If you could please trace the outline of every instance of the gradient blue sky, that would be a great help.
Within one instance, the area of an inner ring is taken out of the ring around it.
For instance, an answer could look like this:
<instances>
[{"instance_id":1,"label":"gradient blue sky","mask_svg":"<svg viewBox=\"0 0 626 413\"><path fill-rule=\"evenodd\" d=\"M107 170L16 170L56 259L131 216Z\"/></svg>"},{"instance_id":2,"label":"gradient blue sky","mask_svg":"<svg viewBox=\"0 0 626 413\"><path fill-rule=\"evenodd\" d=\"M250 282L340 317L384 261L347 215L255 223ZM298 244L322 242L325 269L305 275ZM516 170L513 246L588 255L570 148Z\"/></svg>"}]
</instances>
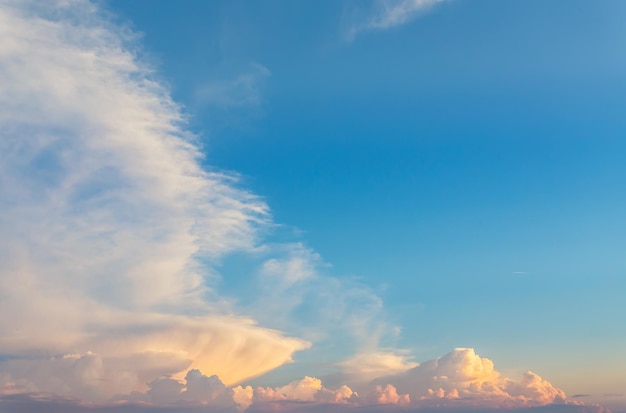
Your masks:
<instances>
[{"instance_id":1,"label":"gradient blue sky","mask_svg":"<svg viewBox=\"0 0 626 413\"><path fill-rule=\"evenodd\" d=\"M495 358L501 367L518 370L530 366L577 393L616 392L625 388L626 354L626 259L626 190L626 119L624 115L626 92L626 5L623 1L541 0L463 0L444 2L429 12L397 27L347 36L356 15L369 5L359 1L239 2L217 1L155 2L137 1L107 1L113 11L143 34L142 43L176 96L186 107L195 130L204 134L210 164L243 174L245 185L266 199L277 222L288 226L276 235L289 237L292 230L302 231L304 240L332 264L331 273L361 278L383 298L388 313L403 329L396 343L428 359L456 346L472 346ZM204 84L231 82L241 76L256 73L255 65L262 65L270 74L257 76L248 91L254 102L226 105L198 96ZM236 263L226 262L224 288L240 288Z\"/></svg>"},{"instance_id":2,"label":"gradient blue sky","mask_svg":"<svg viewBox=\"0 0 626 413\"><path fill-rule=\"evenodd\" d=\"M62 27L105 27L105 35L70 30L49 44L50 57L31 34L14 36L37 52L14 60L10 46L0 49L7 84L3 89L6 167L0 168L7 195L2 204L6 266L0 266L5 281L36 268L52 268L19 282L74 297L64 315L71 314L65 337L93 337L44 344L43 332L6 333L19 328L0 317L0 330L10 337L0 343L0 385L69 396L21 362L39 357L103 357L105 366L113 360L159 365L152 372L138 366L137 379L162 375L183 381L185 368L198 368L208 375L227 370L205 371L216 359L213 352L192 355L186 333L200 335L204 324L227 337L247 337L234 344L226 338L224 346L270 348L271 355L248 375L219 376L228 384L274 387L311 375L336 388L353 375L360 356L387 354L385 376L401 390L400 372L459 348L470 348L494 361L501 375L517 378L530 369L576 400L601 403L626 412L626 116L626 2L619 0L395 0L207 1L99 0L92 10L79 0L76 12L29 1L24 10L5 0L7 27L22 27L15 16L44 16ZM80 69L68 51L66 69L62 58L69 49L103 51L111 63L132 56L131 68ZM12 297L0 311L16 312L15 325L26 325L33 310L21 303L31 294L0 284L0 296ZM105 135L116 128L131 142L139 124L124 115L144 112L157 129L143 131L136 150ZM100 101L80 100L107 84L120 90L111 108ZM72 130L55 144L19 146L32 129L53 137ZM88 174L90 158L103 168L73 193L68 188ZM190 131L202 157L197 165L195 150L174 143ZM174 356L155 362L148 353L176 354L185 352L188 366ZM164 169L142 175L170 151ZM57 89L30 86L49 75ZM202 171L216 172L199 183L186 180ZM144 94L145 78L163 87ZM167 94L180 106L185 125L179 130L180 119ZM6 399L0 406L8 412L22 402ZM43 117L43 121L21 121L21 112ZM173 335L186 344L157 345ZM93 271L95 282L70 274ZM136 353L122 354L116 349L137 345ZM182 297L165 297L175 283ZM259 354L254 352L238 366L243 369ZM81 383L66 386L91 395ZM28 75L39 64L47 75ZM394 20L388 12L395 7L404 12ZM79 314L100 314L87 322ZM151 142L165 142L161 153ZM250 318L255 326L230 316ZM52 235L38 238L42 227ZM18 74L21 61L30 69ZM75 159L76 169L63 166Z\"/></svg>"}]
</instances>

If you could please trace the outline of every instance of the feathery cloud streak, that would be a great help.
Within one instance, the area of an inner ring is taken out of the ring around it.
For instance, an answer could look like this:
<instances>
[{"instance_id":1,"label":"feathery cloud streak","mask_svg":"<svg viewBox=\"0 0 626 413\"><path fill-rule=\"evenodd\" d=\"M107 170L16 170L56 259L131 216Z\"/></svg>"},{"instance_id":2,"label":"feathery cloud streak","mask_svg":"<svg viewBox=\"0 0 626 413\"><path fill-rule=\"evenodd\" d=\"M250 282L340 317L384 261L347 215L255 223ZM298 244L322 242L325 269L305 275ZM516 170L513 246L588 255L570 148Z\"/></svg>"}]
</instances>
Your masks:
<instances>
[{"instance_id":1,"label":"feathery cloud streak","mask_svg":"<svg viewBox=\"0 0 626 413\"><path fill-rule=\"evenodd\" d=\"M290 361L294 352L308 347L308 343L259 326L250 318L234 316L211 286L216 272L198 261L214 262L229 251L250 249L255 246L259 230L270 223L267 206L255 196L236 187L236 179L226 174L206 171L199 166L201 156L191 135L182 130L183 117L178 107L129 49L133 35L109 24L94 5L84 0L40 2L3 1L0 11L0 121L2 133L0 144L0 225L3 229L0 245L0 353L11 356L0 368L4 381L14 381L30 391L51 391L63 394L96 396L144 388L147 381L192 367L208 369L230 384L265 372ZM67 382L56 376L67 371Z\"/></svg>"},{"instance_id":2,"label":"feathery cloud streak","mask_svg":"<svg viewBox=\"0 0 626 413\"><path fill-rule=\"evenodd\" d=\"M320 274L321 257L300 244L276 246L260 245L262 231L272 225L268 207L257 196L238 188L236 176L203 169L195 137L184 130L184 115L133 50L133 33L111 24L96 5L84 0L41 2L4 0L0 9L0 131L0 224L3 229L0 245L0 353L0 384L27 392L48 392L97 401L133 391L146 391L147 383L167 375L182 379L190 368L217 375L228 385L262 374L291 361L293 353L311 346L308 340L289 337L275 327L317 340L328 338L336 332L376 340L375 331L382 331L381 300L366 287ZM216 290L218 260L232 251L264 251L258 272L240 276L259 283L261 296L242 304ZM293 322L292 310L313 320L305 331ZM323 300L333 300L330 312Z\"/></svg>"},{"instance_id":3,"label":"feathery cloud streak","mask_svg":"<svg viewBox=\"0 0 626 413\"><path fill-rule=\"evenodd\" d=\"M436 5L446 0L378 0L373 12L365 21L357 24L352 27L349 32L349 38L352 39L360 32L374 30L384 30L405 24L412 20L420 14L429 10Z\"/></svg>"}]
</instances>

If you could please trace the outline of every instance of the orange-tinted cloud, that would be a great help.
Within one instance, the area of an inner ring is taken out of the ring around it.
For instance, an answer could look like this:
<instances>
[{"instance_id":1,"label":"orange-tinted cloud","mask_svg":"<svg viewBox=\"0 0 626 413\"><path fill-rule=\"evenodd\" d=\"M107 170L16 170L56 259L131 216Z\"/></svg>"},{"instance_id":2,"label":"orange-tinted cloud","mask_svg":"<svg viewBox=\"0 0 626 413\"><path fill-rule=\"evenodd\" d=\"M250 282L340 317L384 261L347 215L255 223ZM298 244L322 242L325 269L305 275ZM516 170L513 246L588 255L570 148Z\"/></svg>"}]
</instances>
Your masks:
<instances>
[{"instance_id":1,"label":"orange-tinted cloud","mask_svg":"<svg viewBox=\"0 0 626 413\"><path fill-rule=\"evenodd\" d=\"M535 406L556 403L563 403L565 399L565 393L537 375L531 372L525 373L520 381L502 376L494 367L494 363L490 359L479 357L472 348L458 348L444 356L424 363L405 372L376 379L375 383L395 385L399 392L409 394L413 401L428 405L432 401L443 401L448 400L456 404L461 403L471 404L476 403L485 406Z\"/></svg>"}]
</instances>

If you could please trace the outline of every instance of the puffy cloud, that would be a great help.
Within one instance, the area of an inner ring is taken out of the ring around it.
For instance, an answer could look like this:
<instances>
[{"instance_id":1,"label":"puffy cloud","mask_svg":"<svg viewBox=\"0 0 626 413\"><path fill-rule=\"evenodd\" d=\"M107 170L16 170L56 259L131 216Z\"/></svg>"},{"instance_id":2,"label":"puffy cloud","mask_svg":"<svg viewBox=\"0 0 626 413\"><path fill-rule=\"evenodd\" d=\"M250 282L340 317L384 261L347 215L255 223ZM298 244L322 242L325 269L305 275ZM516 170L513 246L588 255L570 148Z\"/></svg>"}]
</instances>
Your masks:
<instances>
[{"instance_id":1,"label":"puffy cloud","mask_svg":"<svg viewBox=\"0 0 626 413\"><path fill-rule=\"evenodd\" d=\"M398 374L377 379L360 395L346 384L328 389L319 378L307 376L279 387L226 386L216 375L208 376L195 369L189 371L183 379L162 377L149 382L146 392L137 392L112 404L85 405L55 396L51 398L33 394L29 398L13 394L0 397L0 413L5 405L12 411L10 406L23 405L29 408L45 406L55 411L52 407L65 406L67 411L168 412L188 413L201 411L222 412L330 412L345 412L357 409L361 412L388 412L399 411L457 413L482 411L524 413L611 413L599 405L566 402L564 393L533 373L526 373L518 382L505 377L495 370L491 361L480 357L471 349L457 349L450 353ZM85 383L90 378L97 377L103 363L93 353L82 356L68 356L56 362L75 366L74 374L79 383ZM62 371L58 364L54 369Z\"/></svg>"},{"instance_id":2,"label":"puffy cloud","mask_svg":"<svg viewBox=\"0 0 626 413\"><path fill-rule=\"evenodd\" d=\"M348 386L344 385L335 390L329 389L324 387L321 380L313 377L306 376L299 380L293 381L286 385L278 388L258 387L253 391L253 402L270 402L288 400L306 402L335 403L345 403L353 399L357 396Z\"/></svg>"},{"instance_id":3,"label":"puffy cloud","mask_svg":"<svg viewBox=\"0 0 626 413\"><path fill-rule=\"evenodd\" d=\"M506 392L511 396L525 401L529 401L538 404L548 404L558 402L563 402L565 399L565 393L561 390L553 387L550 383L533 372L527 371L519 382L508 381L505 385Z\"/></svg>"},{"instance_id":4,"label":"puffy cloud","mask_svg":"<svg viewBox=\"0 0 626 413\"><path fill-rule=\"evenodd\" d=\"M237 186L236 176L204 169L196 138L185 131L181 111L136 55L133 33L104 19L98 5L86 0L55 0L48 2L0 0L0 154L0 225L3 229L0 245L0 352L10 356L10 361L0 361L0 384L28 389L99 399L135 390L144 392L146 384L166 374L182 381L187 369L199 369L207 374L217 374L228 386L289 363L295 352L309 347L309 343L260 326L257 322L318 340L344 333L357 341L371 340L372 347L385 331L380 298L365 286L320 274L319 269L326 266L317 254L299 243L274 247L258 273L261 295L235 307L235 299L221 297L215 289L219 259L232 251L259 251L258 233L271 224L268 207L259 198ZM78 372L80 364L95 363L91 377ZM266 69L254 65L255 79L269 75ZM255 314L255 320L231 314ZM237 85L252 85L245 76Z\"/></svg>"},{"instance_id":5,"label":"puffy cloud","mask_svg":"<svg viewBox=\"0 0 626 413\"><path fill-rule=\"evenodd\" d=\"M233 388L233 400L240 410L246 410L252 403L254 395L254 389L250 386L237 386Z\"/></svg>"},{"instance_id":6,"label":"puffy cloud","mask_svg":"<svg viewBox=\"0 0 626 413\"><path fill-rule=\"evenodd\" d=\"M322 406L348 405L353 407L380 406L395 406L409 409L458 409L468 411L475 409L503 409L526 408L553 405L571 405L576 403L566 401L565 394L537 375L529 372L518 381L504 377L495 369L492 361L477 355L473 349L459 348L444 356L407 369L405 364L395 364L404 366L402 372L377 378L366 385L358 384L363 390L357 393L352 386L352 382L334 388L327 388L319 378L306 376L280 387L263 387L239 386L232 388L225 387L217 377L207 377L195 370L185 378L186 384L169 378L160 379L151 383L147 396L150 401L193 401L222 406L238 406L239 410L262 411L271 410L284 411L299 410L293 406L313 405ZM372 363L380 365L387 358L381 357L378 363ZM196 381L198 390L191 387ZM194 397L185 397L188 392ZM356 364L354 359L348 365Z\"/></svg>"},{"instance_id":7,"label":"puffy cloud","mask_svg":"<svg viewBox=\"0 0 626 413\"><path fill-rule=\"evenodd\" d=\"M275 388L263 387L257 387L252 394L252 400L247 404L264 404L276 402L286 401L309 402L319 404L349 404L355 406L369 404L394 404L404 406L410 405L410 398L407 394L399 395L393 385L379 386L371 386L365 397L360 397L358 393L354 391L348 386L344 384L335 389L331 389L324 387L321 380L313 377L306 376L299 380L293 381L284 386Z\"/></svg>"},{"instance_id":8,"label":"puffy cloud","mask_svg":"<svg viewBox=\"0 0 626 413\"><path fill-rule=\"evenodd\" d=\"M294 400L309 401L313 401L316 395L322 388L322 383L320 379L312 377L306 376L302 379L291 383L278 389L278 393L282 395L287 399Z\"/></svg>"},{"instance_id":9,"label":"puffy cloud","mask_svg":"<svg viewBox=\"0 0 626 413\"><path fill-rule=\"evenodd\" d=\"M517 381L504 377L495 369L492 360L480 357L472 348L458 348L444 356L421 364L403 373L375 379L376 384L391 384L397 388L398 392L409 394L413 400L429 406L430 401L440 402L447 399L452 403L487 405L492 407L513 406L536 406L565 402L565 395L563 391L554 387L547 381L532 372L525 373L521 380Z\"/></svg>"},{"instance_id":10,"label":"puffy cloud","mask_svg":"<svg viewBox=\"0 0 626 413\"><path fill-rule=\"evenodd\" d=\"M183 402L199 405L208 405L212 407L229 407L234 410L236 405L234 397L234 389L225 386L221 380L215 375L211 376L206 376L196 369L188 370L183 382L170 378L160 378L149 383L149 389L146 393L142 394L135 393L133 399L143 401L148 401L157 405L170 404L179 404Z\"/></svg>"},{"instance_id":11,"label":"puffy cloud","mask_svg":"<svg viewBox=\"0 0 626 413\"><path fill-rule=\"evenodd\" d=\"M388 384L384 386L377 385L372 391L370 391L365 399L371 404L389 404L405 406L409 405L411 402L410 396L407 394L398 394L397 389L392 385Z\"/></svg>"}]
</instances>

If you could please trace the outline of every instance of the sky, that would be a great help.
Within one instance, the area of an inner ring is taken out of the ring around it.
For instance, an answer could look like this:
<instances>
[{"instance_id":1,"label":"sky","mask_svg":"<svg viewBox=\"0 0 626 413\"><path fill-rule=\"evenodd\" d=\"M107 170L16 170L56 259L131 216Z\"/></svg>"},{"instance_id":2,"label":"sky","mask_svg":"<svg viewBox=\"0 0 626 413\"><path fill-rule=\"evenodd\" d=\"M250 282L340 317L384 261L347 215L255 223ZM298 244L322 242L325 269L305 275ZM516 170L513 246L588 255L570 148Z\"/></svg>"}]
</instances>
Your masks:
<instances>
[{"instance_id":1,"label":"sky","mask_svg":"<svg viewBox=\"0 0 626 413\"><path fill-rule=\"evenodd\" d=\"M626 26L623 0L267 0L161 1L137 0L0 0L0 412L183 412L435 412L590 413L626 412L626 259L626 162Z\"/></svg>"}]
</instances>

